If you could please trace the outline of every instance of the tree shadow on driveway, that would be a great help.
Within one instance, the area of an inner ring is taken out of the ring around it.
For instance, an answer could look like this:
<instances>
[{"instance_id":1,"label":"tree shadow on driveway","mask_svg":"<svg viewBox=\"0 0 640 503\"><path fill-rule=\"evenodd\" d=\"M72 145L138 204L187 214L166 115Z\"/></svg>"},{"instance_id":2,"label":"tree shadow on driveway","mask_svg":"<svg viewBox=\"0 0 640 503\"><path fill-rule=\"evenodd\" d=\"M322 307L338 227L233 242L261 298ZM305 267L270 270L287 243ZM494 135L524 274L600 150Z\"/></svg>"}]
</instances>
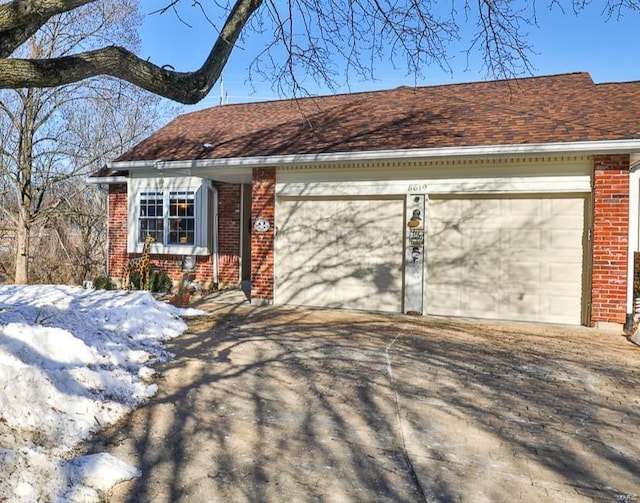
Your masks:
<instances>
[{"instance_id":1,"label":"tree shadow on driveway","mask_svg":"<svg viewBox=\"0 0 640 503\"><path fill-rule=\"evenodd\" d=\"M142 478L115 487L106 499L113 502L242 501L260 502L299 501L636 501L640 488L637 478L640 467L640 351L621 336L580 328L491 323L335 311L225 306L212 317L193 319L188 332L167 345L177 357L160 367L159 394L119 425L104 432L92 447L96 451L108 451L143 470Z\"/></svg>"}]
</instances>

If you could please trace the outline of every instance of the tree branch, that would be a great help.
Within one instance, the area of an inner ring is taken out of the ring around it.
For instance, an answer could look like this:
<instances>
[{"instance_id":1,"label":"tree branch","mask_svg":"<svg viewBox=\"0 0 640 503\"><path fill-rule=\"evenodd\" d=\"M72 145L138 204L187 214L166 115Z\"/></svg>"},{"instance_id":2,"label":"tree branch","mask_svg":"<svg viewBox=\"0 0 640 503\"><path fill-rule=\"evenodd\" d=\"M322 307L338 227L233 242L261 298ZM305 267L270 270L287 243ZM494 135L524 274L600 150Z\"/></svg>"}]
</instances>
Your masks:
<instances>
[{"instance_id":1,"label":"tree branch","mask_svg":"<svg viewBox=\"0 0 640 503\"><path fill-rule=\"evenodd\" d=\"M251 16L261 5L263 0L237 0L218 37L207 59L200 69L193 72L181 72L171 71L144 60L124 48L112 46L64 57L45 59L0 59L0 88L51 87L64 85L100 75L106 75L122 79L151 92L185 104L197 103L207 95L218 79L241 32ZM61 4L86 3L94 0L57 0ZM5 35L0 31L0 46ZM54 0L39 0L44 4L50 3Z\"/></svg>"},{"instance_id":2,"label":"tree branch","mask_svg":"<svg viewBox=\"0 0 640 503\"><path fill-rule=\"evenodd\" d=\"M72 10L97 0L14 0L0 5L0 57L5 58L9 56L21 45L33 35L53 16L62 13Z\"/></svg>"}]
</instances>

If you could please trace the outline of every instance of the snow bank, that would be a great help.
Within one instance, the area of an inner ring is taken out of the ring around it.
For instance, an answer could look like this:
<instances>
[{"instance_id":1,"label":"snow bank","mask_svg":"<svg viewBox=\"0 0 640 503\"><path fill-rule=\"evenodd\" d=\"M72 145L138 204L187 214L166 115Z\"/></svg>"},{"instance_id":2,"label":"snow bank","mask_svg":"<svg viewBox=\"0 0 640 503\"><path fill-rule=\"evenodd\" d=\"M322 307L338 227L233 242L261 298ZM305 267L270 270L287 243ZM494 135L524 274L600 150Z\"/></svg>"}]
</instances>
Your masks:
<instances>
[{"instance_id":1,"label":"snow bank","mask_svg":"<svg viewBox=\"0 0 640 503\"><path fill-rule=\"evenodd\" d=\"M148 380L155 374L149 365L168 360L172 355L165 350L163 342L184 332L186 325L178 315L182 312L167 304L157 302L146 292L82 290L71 286L0 286L0 501L32 502L39 501L99 501L99 493L115 483L140 475L136 469L105 454L65 461L72 448L104 426L117 420L155 393L158 387Z\"/></svg>"}]
</instances>

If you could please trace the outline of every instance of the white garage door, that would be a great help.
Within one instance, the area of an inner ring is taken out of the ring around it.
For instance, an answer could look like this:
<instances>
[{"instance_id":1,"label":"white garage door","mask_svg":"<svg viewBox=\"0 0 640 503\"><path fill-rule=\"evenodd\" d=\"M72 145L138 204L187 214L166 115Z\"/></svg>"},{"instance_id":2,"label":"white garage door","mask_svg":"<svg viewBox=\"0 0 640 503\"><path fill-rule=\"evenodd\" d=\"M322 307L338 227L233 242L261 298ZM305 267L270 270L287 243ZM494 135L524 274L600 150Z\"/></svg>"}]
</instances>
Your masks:
<instances>
[{"instance_id":1,"label":"white garage door","mask_svg":"<svg viewBox=\"0 0 640 503\"><path fill-rule=\"evenodd\" d=\"M276 292L276 303L285 304L401 312L402 307L403 241L403 199L393 198L279 198L276 210Z\"/></svg>"},{"instance_id":2,"label":"white garage door","mask_svg":"<svg viewBox=\"0 0 640 503\"><path fill-rule=\"evenodd\" d=\"M429 200L429 224L427 250L427 313L439 315L454 315L487 318L580 324L582 307L584 217L586 199L582 197L561 197L442 198Z\"/></svg>"}]
</instances>

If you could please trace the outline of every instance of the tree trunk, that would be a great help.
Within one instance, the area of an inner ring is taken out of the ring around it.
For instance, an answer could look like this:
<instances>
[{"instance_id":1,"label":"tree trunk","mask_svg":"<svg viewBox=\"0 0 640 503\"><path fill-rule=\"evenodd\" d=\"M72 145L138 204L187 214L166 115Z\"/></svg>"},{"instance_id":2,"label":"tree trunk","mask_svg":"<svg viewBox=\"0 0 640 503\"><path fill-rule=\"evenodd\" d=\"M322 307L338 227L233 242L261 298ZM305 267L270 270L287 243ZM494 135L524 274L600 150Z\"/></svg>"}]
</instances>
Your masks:
<instances>
[{"instance_id":1,"label":"tree trunk","mask_svg":"<svg viewBox=\"0 0 640 503\"><path fill-rule=\"evenodd\" d=\"M27 225L21 225L17 230L17 241L15 265L15 278L14 280L15 284L28 284L29 253L30 229Z\"/></svg>"},{"instance_id":2,"label":"tree trunk","mask_svg":"<svg viewBox=\"0 0 640 503\"><path fill-rule=\"evenodd\" d=\"M33 195L33 187L32 183L33 173L33 161L36 114L34 98L36 91L28 88L24 93L19 93L23 103L22 118L22 129L18 144L18 168L20 185L19 206L18 210L16 259L15 284L28 284L28 279L30 234L33 211L32 207Z\"/></svg>"}]
</instances>

